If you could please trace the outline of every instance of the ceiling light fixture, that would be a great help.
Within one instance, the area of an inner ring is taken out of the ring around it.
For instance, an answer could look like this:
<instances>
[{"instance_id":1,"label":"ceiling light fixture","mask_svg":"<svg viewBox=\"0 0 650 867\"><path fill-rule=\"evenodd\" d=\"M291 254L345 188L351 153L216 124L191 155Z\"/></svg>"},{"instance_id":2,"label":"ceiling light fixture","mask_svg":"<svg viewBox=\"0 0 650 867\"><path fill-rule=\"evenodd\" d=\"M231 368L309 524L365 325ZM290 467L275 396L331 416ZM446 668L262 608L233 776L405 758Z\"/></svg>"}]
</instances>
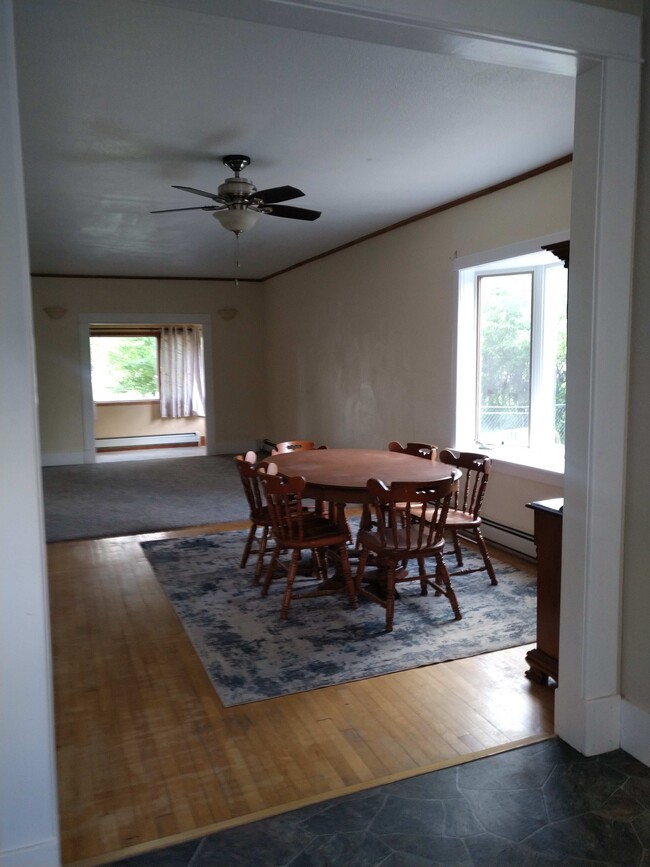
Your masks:
<instances>
[{"instance_id":1,"label":"ceiling light fixture","mask_svg":"<svg viewBox=\"0 0 650 867\"><path fill-rule=\"evenodd\" d=\"M256 210L245 204L232 204L227 209L215 211L212 216L226 229L231 231L236 235L253 227L262 215L261 211Z\"/></svg>"}]
</instances>

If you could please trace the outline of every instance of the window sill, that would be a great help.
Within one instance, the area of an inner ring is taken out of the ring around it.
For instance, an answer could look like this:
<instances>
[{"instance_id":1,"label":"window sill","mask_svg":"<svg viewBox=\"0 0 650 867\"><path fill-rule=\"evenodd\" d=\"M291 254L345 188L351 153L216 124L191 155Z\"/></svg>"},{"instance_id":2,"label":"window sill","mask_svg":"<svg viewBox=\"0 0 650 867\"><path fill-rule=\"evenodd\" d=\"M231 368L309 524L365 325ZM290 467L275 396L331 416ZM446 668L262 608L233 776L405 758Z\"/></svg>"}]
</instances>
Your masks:
<instances>
[{"instance_id":1,"label":"window sill","mask_svg":"<svg viewBox=\"0 0 650 867\"><path fill-rule=\"evenodd\" d=\"M532 451L526 448L496 446L491 448L466 441L455 448L467 451L475 451L489 456L492 460L494 470L502 474L508 475L559 487L563 487L564 481L564 449L548 449L541 451Z\"/></svg>"},{"instance_id":2,"label":"window sill","mask_svg":"<svg viewBox=\"0 0 650 867\"><path fill-rule=\"evenodd\" d=\"M484 451L492 458L495 470L505 474L562 487L564 482L564 456L563 451L551 452L531 452L527 450L498 447Z\"/></svg>"},{"instance_id":3,"label":"window sill","mask_svg":"<svg viewBox=\"0 0 650 867\"><path fill-rule=\"evenodd\" d=\"M160 403L160 398L144 398L142 399L127 399L108 401L101 401L103 400L94 401L95 405L100 406L118 406L135 405L156 404Z\"/></svg>"}]
</instances>

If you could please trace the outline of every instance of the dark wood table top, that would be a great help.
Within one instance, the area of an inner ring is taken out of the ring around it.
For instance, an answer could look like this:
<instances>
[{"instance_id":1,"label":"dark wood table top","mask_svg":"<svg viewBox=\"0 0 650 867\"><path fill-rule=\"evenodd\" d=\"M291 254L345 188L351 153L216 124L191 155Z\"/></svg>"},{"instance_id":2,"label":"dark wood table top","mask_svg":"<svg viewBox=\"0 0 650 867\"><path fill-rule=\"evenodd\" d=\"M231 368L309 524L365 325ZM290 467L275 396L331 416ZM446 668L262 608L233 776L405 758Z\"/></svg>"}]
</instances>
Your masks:
<instances>
[{"instance_id":1,"label":"dark wood table top","mask_svg":"<svg viewBox=\"0 0 650 867\"><path fill-rule=\"evenodd\" d=\"M369 478L381 479L388 484L396 481L417 482L429 482L460 475L459 471L448 465L414 456L386 450L362 449L324 449L297 451L292 453L273 455L263 463L275 463L283 476L303 476L307 483L305 492L307 496L343 503L367 503L366 485Z\"/></svg>"},{"instance_id":2,"label":"dark wood table top","mask_svg":"<svg viewBox=\"0 0 650 867\"><path fill-rule=\"evenodd\" d=\"M554 498L545 500L531 502L526 504L527 507L537 511L543 511L562 516L564 500L563 498Z\"/></svg>"}]
</instances>

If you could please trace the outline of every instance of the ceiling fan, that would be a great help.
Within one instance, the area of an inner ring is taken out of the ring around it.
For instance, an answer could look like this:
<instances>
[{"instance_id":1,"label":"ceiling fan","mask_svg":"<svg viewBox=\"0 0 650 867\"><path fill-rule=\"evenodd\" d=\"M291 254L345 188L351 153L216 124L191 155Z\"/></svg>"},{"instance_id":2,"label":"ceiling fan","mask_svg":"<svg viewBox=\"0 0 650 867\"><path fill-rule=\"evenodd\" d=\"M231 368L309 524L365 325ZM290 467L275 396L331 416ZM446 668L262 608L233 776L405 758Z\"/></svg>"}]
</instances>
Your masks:
<instances>
[{"instance_id":1,"label":"ceiling fan","mask_svg":"<svg viewBox=\"0 0 650 867\"><path fill-rule=\"evenodd\" d=\"M251 228L263 214L294 219L312 221L320 217L322 212L285 205L279 203L304 196L301 190L288 185L259 191L250 180L240 177L240 172L250 164L250 157L236 154L224 156L222 162L235 174L220 185L216 194L185 186L171 185L175 188L212 199L216 205L158 210L150 213L163 213L185 210L202 210L211 212L223 227L239 236L241 232Z\"/></svg>"}]
</instances>

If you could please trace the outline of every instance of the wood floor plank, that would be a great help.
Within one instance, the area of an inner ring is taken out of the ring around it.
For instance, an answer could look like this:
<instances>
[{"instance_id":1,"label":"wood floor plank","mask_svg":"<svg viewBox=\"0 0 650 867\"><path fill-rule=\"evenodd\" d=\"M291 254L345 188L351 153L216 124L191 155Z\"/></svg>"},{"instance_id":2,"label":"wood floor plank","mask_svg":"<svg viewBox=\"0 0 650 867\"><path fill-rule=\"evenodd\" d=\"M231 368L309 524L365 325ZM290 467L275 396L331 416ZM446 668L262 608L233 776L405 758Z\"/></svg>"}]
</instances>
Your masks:
<instances>
[{"instance_id":1,"label":"wood floor plank","mask_svg":"<svg viewBox=\"0 0 650 867\"><path fill-rule=\"evenodd\" d=\"M62 853L64 864L93 865L158 846L160 840L179 840L436 767L519 741L552 736L553 692L524 678L524 647L230 708L222 706L183 628L139 547L140 540L204 534L231 527L208 526L164 533L48 545Z\"/></svg>"}]
</instances>

